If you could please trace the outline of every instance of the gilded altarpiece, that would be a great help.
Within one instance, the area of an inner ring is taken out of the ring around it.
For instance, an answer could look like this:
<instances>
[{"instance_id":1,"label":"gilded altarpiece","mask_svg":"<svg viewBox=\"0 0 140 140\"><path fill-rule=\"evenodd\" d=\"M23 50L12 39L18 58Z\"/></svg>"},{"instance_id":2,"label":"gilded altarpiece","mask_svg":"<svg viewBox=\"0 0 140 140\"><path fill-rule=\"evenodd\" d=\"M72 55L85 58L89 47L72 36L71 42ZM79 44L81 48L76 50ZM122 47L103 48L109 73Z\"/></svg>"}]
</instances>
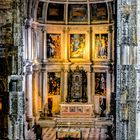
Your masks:
<instances>
[{"instance_id":1,"label":"gilded altarpiece","mask_svg":"<svg viewBox=\"0 0 140 140\"><path fill-rule=\"evenodd\" d=\"M86 73L82 67L79 69L78 65L74 71L70 70L68 76L68 91L67 102L87 102L87 77Z\"/></svg>"}]
</instances>

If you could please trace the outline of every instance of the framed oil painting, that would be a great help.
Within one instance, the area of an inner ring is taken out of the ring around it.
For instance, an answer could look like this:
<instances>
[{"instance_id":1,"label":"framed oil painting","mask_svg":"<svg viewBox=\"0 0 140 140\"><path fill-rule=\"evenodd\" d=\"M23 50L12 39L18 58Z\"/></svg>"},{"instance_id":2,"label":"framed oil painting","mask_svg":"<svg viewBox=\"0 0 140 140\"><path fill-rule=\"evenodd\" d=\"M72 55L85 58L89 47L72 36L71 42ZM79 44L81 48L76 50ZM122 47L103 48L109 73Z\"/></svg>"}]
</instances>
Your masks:
<instances>
[{"instance_id":1,"label":"framed oil painting","mask_svg":"<svg viewBox=\"0 0 140 140\"><path fill-rule=\"evenodd\" d=\"M60 59L61 57L61 34L53 34L49 33L48 35L47 33L47 58L49 58Z\"/></svg>"},{"instance_id":2,"label":"framed oil painting","mask_svg":"<svg viewBox=\"0 0 140 140\"><path fill-rule=\"evenodd\" d=\"M61 81L61 73L59 72L48 72L48 94L51 95L60 95L61 85L60 87Z\"/></svg>"},{"instance_id":3,"label":"framed oil painting","mask_svg":"<svg viewBox=\"0 0 140 140\"><path fill-rule=\"evenodd\" d=\"M44 2L39 2L37 10L37 20L42 19L42 18L43 14L42 16L43 12L43 8Z\"/></svg>"},{"instance_id":4,"label":"framed oil painting","mask_svg":"<svg viewBox=\"0 0 140 140\"><path fill-rule=\"evenodd\" d=\"M108 53L108 34L95 34L95 58L100 59L107 59Z\"/></svg>"},{"instance_id":5,"label":"framed oil painting","mask_svg":"<svg viewBox=\"0 0 140 140\"><path fill-rule=\"evenodd\" d=\"M48 7L47 16L47 20L50 21L64 21L64 4L49 3Z\"/></svg>"},{"instance_id":6,"label":"framed oil painting","mask_svg":"<svg viewBox=\"0 0 140 140\"><path fill-rule=\"evenodd\" d=\"M87 22L88 17L87 10L87 5L83 4L69 4L68 11L69 11L68 14L68 21L71 22Z\"/></svg>"},{"instance_id":7,"label":"framed oil painting","mask_svg":"<svg viewBox=\"0 0 140 140\"><path fill-rule=\"evenodd\" d=\"M96 74L95 72L95 95L99 95L106 96L106 73L101 73L97 72Z\"/></svg>"},{"instance_id":8,"label":"framed oil painting","mask_svg":"<svg viewBox=\"0 0 140 140\"><path fill-rule=\"evenodd\" d=\"M85 34L70 34L70 58L83 58L85 49Z\"/></svg>"},{"instance_id":9,"label":"framed oil painting","mask_svg":"<svg viewBox=\"0 0 140 140\"><path fill-rule=\"evenodd\" d=\"M94 3L96 4L92 4L90 5L91 11L91 22L104 21L108 21L108 17L107 4L105 3Z\"/></svg>"}]
</instances>

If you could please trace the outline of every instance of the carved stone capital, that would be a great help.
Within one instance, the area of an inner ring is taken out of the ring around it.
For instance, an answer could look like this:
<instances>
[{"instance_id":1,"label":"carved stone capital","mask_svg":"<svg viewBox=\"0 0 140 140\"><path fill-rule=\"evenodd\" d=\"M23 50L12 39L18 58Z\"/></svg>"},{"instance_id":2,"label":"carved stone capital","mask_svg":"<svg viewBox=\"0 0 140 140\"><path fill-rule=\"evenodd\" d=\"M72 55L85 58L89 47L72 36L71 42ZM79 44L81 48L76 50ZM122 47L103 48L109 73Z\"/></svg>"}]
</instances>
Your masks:
<instances>
[{"instance_id":1,"label":"carved stone capital","mask_svg":"<svg viewBox=\"0 0 140 140\"><path fill-rule=\"evenodd\" d=\"M25 27L26 29L31 28L32 24L32 20L33 21L31 17L30 19L26 19L25 22Z\"/></svg>"}]
</instances>

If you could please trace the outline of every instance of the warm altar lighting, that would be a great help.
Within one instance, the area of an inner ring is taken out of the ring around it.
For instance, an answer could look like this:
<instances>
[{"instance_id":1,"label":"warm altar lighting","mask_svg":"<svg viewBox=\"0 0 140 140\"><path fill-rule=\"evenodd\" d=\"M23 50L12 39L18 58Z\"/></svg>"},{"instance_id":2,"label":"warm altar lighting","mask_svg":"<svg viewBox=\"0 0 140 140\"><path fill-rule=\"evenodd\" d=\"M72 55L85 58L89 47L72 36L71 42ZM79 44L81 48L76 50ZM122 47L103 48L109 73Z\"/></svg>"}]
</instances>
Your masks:
<instances>
[{"instance_id":1,"label":"warm altar lighting","mask_svg":"<svg viewBox=\"0 0 140 140\"><path fill-rule=\"evenodd\" d=\"M2 111L2 100L0 100L0 111Z\"/></svg>"}]
</instances>

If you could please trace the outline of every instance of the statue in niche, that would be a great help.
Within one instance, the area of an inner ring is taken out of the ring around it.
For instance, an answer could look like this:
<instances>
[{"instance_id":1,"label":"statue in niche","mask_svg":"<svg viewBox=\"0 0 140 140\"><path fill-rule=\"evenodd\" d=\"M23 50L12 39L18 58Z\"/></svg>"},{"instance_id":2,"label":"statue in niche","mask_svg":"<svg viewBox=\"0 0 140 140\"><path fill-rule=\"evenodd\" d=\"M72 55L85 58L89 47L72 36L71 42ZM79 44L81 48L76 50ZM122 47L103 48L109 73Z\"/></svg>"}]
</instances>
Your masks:
<instances>
[{"instance_id":1,"label":"statue in niche","mask_svg":"<svg viewBox=\"0 0 140 140\"><path fill-rule=\"evenodd\" d=\"M73 72L70 68L68 75L68 91L67 102L87 102L87 93L86 95L87 89L87 78L86 73L82 67L80 69L78 65L74 71Z\"/></svg>"}]
</instances>

